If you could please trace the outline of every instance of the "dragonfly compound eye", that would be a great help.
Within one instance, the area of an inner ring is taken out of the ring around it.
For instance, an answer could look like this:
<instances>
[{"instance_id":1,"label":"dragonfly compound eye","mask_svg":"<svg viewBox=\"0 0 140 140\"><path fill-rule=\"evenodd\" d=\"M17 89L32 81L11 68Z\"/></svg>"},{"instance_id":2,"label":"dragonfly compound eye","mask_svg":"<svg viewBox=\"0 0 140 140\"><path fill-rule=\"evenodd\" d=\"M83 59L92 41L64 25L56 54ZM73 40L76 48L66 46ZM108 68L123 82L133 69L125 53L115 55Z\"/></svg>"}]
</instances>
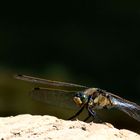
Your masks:
<instances>
[{"instance_id":1,"label":"dragonfly compound eye","mask_svg":"<svg viewBox=\"0 0 140 140\"><path fill-rule=\"evenodd\" d=\"M74 101L77 105L81 105L87 103L88 99L88 96L86 95L82 92L80 92L76 93L76 94L73 100L74 100Z\"/></svg>"}]
</instances>

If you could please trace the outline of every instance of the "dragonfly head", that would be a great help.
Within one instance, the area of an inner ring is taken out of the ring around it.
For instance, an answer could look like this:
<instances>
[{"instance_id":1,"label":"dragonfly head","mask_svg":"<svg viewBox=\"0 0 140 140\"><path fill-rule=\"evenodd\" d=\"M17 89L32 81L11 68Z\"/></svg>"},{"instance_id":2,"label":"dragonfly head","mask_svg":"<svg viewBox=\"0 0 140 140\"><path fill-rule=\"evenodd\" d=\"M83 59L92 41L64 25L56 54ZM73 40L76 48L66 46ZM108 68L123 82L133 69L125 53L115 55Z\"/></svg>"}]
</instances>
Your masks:
<instances>
[{"instance_id":1,"label":"dragonfly head","mask_svg":"<svg viewBox=\"0 0 140 140\"><path fill-rule=\"evenodd\" d=\"M87 103L88 101L88 97L85 93L84 95L84 92L77 92L74 97L73 99L76 104L80 106Z\"/></svg>"}]
</instances>

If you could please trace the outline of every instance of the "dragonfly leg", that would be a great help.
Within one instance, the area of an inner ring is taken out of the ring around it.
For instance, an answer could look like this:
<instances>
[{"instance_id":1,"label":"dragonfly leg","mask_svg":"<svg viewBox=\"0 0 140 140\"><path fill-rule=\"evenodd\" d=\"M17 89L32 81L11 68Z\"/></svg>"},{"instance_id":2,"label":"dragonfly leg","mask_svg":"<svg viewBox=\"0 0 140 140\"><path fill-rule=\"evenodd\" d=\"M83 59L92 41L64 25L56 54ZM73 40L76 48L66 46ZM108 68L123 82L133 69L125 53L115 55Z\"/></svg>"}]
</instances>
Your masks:
<instances>
[{"instance_id":1,"label":"dragonfly leg","mask_svg":"<svg viewBox=\"0 0 140 140\"><path fill-rule=\"evenodd\" d=\"M85 106L81 106L83 107L74 115L67 120L72 120L73 119L80 114L83 110Z\"/></svg>"},{"instance_id":2,"label":"dragonfly leg","mask_svg":"<svg viewBox=\"0 0 140 140\"><path fill-rule=\"evenodd\" d=\"M102 121L99 117L99 115L98 117L95 111L94 112L92 108L88 107L89 114L90 113L93 117L93 121L96 117L97 122L103 123L102 122Z\"/></svg>"},{"instance_id":3,"label":"dragonfly leg","mask_svg":"<svg viewBox=\"0 0 140 140\"><path fill-rule=\"evenodd\" d=\"M85 122L92 116L91 113L88 113L88 115L83 121Z\"/></svg>"},{"instance_id":4,"label":"dragonfly leg","mask_svg":"<svg viewBox=\"0 0 140 140\"><path fill-rule=\"evenodd\" d=\"M96 112L91 109L93 108L88 107L88 110L91 115L95 118L96 114Z\"/></svg>"}]
</instances>

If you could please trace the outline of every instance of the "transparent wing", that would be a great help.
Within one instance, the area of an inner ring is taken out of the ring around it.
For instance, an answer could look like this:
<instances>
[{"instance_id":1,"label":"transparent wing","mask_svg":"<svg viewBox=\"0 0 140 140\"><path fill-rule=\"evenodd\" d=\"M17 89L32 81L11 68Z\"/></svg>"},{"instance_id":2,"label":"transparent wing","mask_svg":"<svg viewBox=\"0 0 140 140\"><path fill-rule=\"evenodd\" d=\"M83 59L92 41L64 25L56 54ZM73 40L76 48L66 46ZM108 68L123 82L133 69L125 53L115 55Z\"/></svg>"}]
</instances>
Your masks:
<instances>
[{"instance_id":1,"label":"transparent wing","mask_svg":"<svg viewBox=\"0 0 140 140\"><path fill-rule=\"evenodd\" d=\"M112 94L110 94L110 99L112 103L115 107L129 115L131 117L137 120L138 121L140 121L140 106L135 103L131 102L120 97Z\"/></svg>"},{"instance_id":2,"label":"transparent wing","mask_svg":"<svg viewBox=\"0 0 140 140\"><path fill-rule=\"evenodd\" d=\"M48 80L34 77L23 75L16 75L15 78L18 79L31 82L33 83L42 84L46 87L48 88L61 89L65 89L73 91L80 91L88 88L85 86L75 84L63 82Z\"/></svg>"},{"instance_id":3,"label":"transparent wing","mask_svg":"<svg viewBox=\"0 0 140 140\"><path fill-rule=\"evenodd\" d=\"M73 98L75 94L75 92L62 90L54 89L40 88L37 88L33 89L30 93L31 97L32 97L37 100L44 102L51 105L58 106L56 107L68 108L72 109L75 108L75 105L73 101Z\"/></svg>"}]
</instances>

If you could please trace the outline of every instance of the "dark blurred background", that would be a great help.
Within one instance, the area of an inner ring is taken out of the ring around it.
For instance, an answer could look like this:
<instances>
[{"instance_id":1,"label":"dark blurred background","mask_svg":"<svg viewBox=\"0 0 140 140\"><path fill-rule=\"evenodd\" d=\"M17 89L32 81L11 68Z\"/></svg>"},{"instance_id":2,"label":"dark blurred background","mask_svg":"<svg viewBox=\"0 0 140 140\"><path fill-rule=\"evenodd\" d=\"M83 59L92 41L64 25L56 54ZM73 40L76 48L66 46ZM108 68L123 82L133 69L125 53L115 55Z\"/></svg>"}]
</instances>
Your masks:
<instances>
[{"instance_id":1,"label":"dark blurred background","mask_svg":"<svg viewBox=\"0 0 140 140\"><path fill-rule=\"evenodd\" d=\"M66 119L69 111L57 108L57 104L54 108L46 104L34 101L28 96L28 92L35 86L30 83L16 80L13 77L14 74L25 74L44 78L53 80L57 80L75 83L92 87L99 87L116 94L129 100L140 104L140 34L140 7L139 9L140 2L121 1L95 1L91 3L87 1L85 2L62 2L58 1L50 4L46 4L42 7L32 8L30 10L30 15L26 10L26 16L23 16L24 10L22 14L17 14L14 16L1 16L0 19L0 94L0 116L5 116L28 113L35 114L48 114L57 116ZM133 123L133 128L139 130L139 124L134 120L126 116L122 119L124 114L115 113L116 111L110 113L109 117L113 116L113 119L105 119L105 121L110 122L115 119L114 124L116 125L120 122L119 128L123 128L127 127L131 129ZM109 116L102 115L104 119ZM55 103L55 99L51 102Z\"/></svg>"}]
</instances>

